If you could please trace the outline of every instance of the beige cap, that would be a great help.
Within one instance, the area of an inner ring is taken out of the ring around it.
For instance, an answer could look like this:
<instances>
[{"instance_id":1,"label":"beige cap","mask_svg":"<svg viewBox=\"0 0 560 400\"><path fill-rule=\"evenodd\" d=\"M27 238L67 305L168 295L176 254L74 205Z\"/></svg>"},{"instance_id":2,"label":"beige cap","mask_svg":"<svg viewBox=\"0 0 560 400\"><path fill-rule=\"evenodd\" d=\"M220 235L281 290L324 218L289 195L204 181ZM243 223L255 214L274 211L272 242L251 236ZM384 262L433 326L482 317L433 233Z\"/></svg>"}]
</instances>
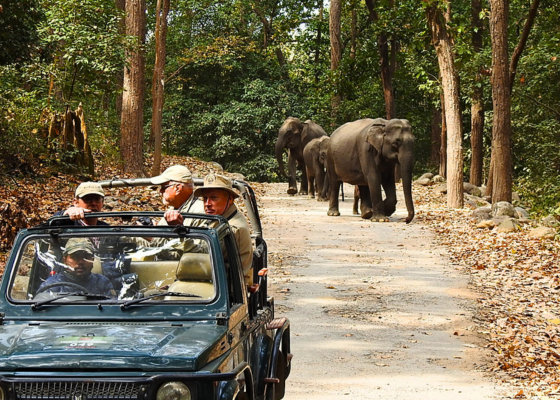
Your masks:
<instances>
[{"instance_id":1,"label":"beige cap","mask_svg":"<svg viewBox=\"0 0 560 400\"><path fill-rule=\"evenodd\" d=\"M92 244L90 240L86 238L70 238L66 244L63 254L65 256L78 252L82 251L87 253L93 256L94 254L94 249Z\"/></svg>"},{"instance_id":2,"label":"beige cap","mask_svg":"<svg viewBox=\"0 0 560 400\"><path fill-rule=\"evenodd\" d=\"M82 182L77 188L75 193L75 197L77 198L81 198L89 194L96 194L104 197L106 195L105 194L102 187L100 183L96 182Z\"/></svg>"},{"instance_id":3,"label":"beige cap","mask_svg":"<svg viewBox=\"0 0 560 400\"><path fill-rule=\"evenodd\" d=\"M195 197L200 197L205 189L222 189L230 192L233 196L235 198L239 197L238 193L234 191L232 185L232 181L228 178L224 176L215 174L208 174L204 179L204 185L195 189L194 194Z\"/></svg>"},{"instance_id":4,"label":"beige cap","mask_svg":"<svg viewBox=\"0 0 560 400\"><path fill-rule=\"evenodd\" d=\"M158 176L151 178L151 182L155 185L159 185L170 181L186 183L191 183L193 182L191 173L187 167L180 165L175 165L166 169L163 173Z\"/></svg>"}]
</instances>

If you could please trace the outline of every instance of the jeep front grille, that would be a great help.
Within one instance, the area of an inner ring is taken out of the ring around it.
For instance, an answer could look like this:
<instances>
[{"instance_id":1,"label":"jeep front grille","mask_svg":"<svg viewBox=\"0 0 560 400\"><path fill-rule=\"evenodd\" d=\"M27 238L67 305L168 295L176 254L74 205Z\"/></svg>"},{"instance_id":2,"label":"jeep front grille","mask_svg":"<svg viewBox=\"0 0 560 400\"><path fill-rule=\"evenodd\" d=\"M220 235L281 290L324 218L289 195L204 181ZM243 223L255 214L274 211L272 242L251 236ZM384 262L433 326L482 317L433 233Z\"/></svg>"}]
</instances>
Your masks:
<instances>
[{"instance_id":1,"label":"jeep front grille","mask_svg":"<svg viewBox=\"0 0 560 400\"><path fill-rule=\"evenodd\" d=\"M124 382L54 382L23 382L14 384L16 400L97 400L112 399L133 400L137 399L140 385L136 383Z\"/></svg>"}]
</instances>

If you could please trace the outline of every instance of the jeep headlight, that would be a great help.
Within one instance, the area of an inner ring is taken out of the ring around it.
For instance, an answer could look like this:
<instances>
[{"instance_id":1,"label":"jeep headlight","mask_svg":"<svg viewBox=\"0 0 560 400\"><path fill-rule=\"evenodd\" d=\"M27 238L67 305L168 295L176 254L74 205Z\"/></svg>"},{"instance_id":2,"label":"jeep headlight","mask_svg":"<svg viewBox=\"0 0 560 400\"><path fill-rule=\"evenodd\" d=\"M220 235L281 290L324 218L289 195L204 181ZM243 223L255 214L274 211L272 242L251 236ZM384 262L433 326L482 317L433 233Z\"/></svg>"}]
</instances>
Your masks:
<instances>
[{"instance_id":1,"label":"jeep headlight","mask_svg":"<svg viewBox=\"0 0 560 400\"><path fill-rule=\"evenodd\" d=\"M159 400L191 400L191 394L189 389L185 383L179 382L167 382L160 386L159 390L158 388L156 399Z\"/></svg>"}]
</instances>

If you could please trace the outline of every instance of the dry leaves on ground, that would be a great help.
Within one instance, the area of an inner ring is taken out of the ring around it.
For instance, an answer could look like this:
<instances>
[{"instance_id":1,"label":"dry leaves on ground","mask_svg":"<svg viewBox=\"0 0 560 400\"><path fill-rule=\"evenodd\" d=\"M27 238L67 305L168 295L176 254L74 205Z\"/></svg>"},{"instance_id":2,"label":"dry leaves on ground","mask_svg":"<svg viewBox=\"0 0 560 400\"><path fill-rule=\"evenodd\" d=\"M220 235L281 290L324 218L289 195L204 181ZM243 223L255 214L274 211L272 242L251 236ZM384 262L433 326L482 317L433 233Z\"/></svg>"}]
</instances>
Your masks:
<instances>
[{"instance_id":1,"label":"dry leaves on ground","mask_svg":"<svg viewBox=\"0 0 560 400\"><path fill-rule=\"evenodd\" d=\"M465 209L451 209L445 206L445 197L434 194L430 188L414 187L415 202L418 206L418 219L430 225L436 232L438 242L449 250L452 263L462 266L464 271L472 276L471 283L480 294L476 317L479 324L479 331L485 335L493 356L487 370L498 373L506 382L517 387L517 393L523 394L520 398L530 398L534 395L554 395L559 393L560 383L560 273L558 269L560 244L556 241L534 239L527 234L528 226L515 233L499 233L494 230L476 229L470 218L472 211Z\"/></svg>"}]
</instances>

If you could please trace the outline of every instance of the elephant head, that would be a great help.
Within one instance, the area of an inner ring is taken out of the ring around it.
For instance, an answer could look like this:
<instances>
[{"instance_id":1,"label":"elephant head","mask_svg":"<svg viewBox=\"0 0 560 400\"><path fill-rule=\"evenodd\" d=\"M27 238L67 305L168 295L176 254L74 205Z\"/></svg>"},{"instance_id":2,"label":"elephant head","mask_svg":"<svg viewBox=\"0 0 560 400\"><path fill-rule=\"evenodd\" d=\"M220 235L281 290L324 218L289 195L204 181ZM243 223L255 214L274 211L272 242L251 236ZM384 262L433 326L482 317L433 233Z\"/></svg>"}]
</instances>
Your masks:
<instances>
[{"instance_id":1,"label":"elephant head","mask_svg":"<svg viewBox=\"0 0 560 400\"><path fill-rule=\"evenodd\" d=\"M330 138L331 137L325 136L324 136L320 138L318 159L320 163L326 167L327 163L328 146Z\"/></svg>"},{"instance_id":2,"label":"elephant head","mask_svg":"<svg viewBox=\"0 0 560 400\"><path fill-rule=\"evenodd\" d=\"M414 217L414 207L412 197L412 175L414 158L413 153L415 137L413 136L411 126L408 120L404 119L393 119L386 121L379 118L369 130L366 139L372 146L375 150L377 154L383 161L392 164L400 164L404 196L408 214L406 219L406 223L411 222Z\"/></svg>"},{"instance_id":3,"label":"elephant head","mask_svg":"<svg viewBox=\"0 0 560 400\"><path fill-rule=\"evenodd\" d=\"M288 117L284 122L282 126L280 127L277 140L275 146L275 153L279 166L281 174L288 179L284 169L283 156L283 150L286 149L298 148L301 144L301 136L303 128L302 122L298 118L292 117Z\"/></svg>"}]
</instances>

